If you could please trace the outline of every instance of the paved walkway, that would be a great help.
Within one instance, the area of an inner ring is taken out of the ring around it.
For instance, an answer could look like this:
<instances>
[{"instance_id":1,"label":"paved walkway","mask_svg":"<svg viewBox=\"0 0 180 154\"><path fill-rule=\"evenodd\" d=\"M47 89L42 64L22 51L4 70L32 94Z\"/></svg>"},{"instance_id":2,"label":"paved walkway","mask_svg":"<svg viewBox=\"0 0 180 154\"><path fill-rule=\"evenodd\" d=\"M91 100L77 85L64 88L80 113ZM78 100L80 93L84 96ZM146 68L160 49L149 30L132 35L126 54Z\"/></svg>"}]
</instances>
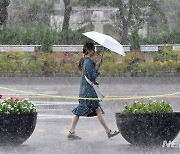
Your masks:
<instances>
[{"instance_id":1,"label":"paved walkway","mask_svg":"<svg viewBox=\"0 0 180 154\"><path fill-rule=\"evenodd\" d=\"M44 102L38 101L34 101L37 108L38 113L39 113L36 127L34 132L30 138L23 144L19 146L13 147L0 147L0 153L5 154L3 153L12 154L23 154L27 153L32 154L67 154L95 154L93 153L102 154L124 154L136 154L143 153L141 154L158 153L174 153L178 154L180 152L180 148L173 148L151 147L139 147L130 145L127 141L125 141L121 135L119 135L111 139L108 139L102 127L99 123L96 117L92 118L81 118L77 126L77 130L78 135L82 137L82 140L76 141L70 141L67 139L67 135L72 116L72 114L68 112L78 103L74 102L69 103L67 102L52 102L48 101ZM114 114L111 108L106 108L107 114L105 114L105 118L108 124L113 130L117 130ZM180 141L180 134L175 141ZM117 106L119 104L114 103L114 106ZM110 109L112 114L110 117Z\"/></svg>"},{"instance_id":2,"label":"paved walkway","mask_svg":"<svg viewBox=\"0 0 180 154\"><path fill-rule=\"evenodd\" d=\"M0 93L22 97L29 97L37 107L38 115L37 125L33 134L25 143L19 146L9 147L4 146L0 147L0 154L26 154L24 153L33 154L78 154L124 154L137 154L141 153L144 154L155 153L180 154L180 148L145 147L139 147L130 145L127 141L126 142L120 134L112 139L108 139L102 127L99 123L96 117L92 118L81 118L77 126L77 134L82 137L82 140L76 141L70 141L66 138L71 121L72 116L71 110L79 103L75 100L64 100L53 98L46 98L34 96L29 96L14 92L8 92L5 90L0 89ZM157 83L155 79L142 79L141 81L138 79L124 79L124 82L117 80L117 81L106 82L102 79L102 90L106 96L118 95L145 95L169 93L180 91L180 79L173 80L165 79L158 79ZM58 80L46 79L47 84L39 79L34 85L33 82L26 79L21 80L19 79L13 81L9 78L4 79L0 78L1 86L5 86L30 91L28 90L44 93L59 95L78 95L78 78L74 82L70 79L70 83L62 82L63 79ZM105 112L104 116L108 124L113 130L117 130L115 118L115 113L121 111L126 101L123 100L119 101L110 101L112 100L100 102ZM166 98L166 100L172 102L174 109L178 111L180 110L179 95ZM180 143L180 135L178 135L175 141ZM131 103L133 100L129 100Z\"/></svg>"}]
</instances>

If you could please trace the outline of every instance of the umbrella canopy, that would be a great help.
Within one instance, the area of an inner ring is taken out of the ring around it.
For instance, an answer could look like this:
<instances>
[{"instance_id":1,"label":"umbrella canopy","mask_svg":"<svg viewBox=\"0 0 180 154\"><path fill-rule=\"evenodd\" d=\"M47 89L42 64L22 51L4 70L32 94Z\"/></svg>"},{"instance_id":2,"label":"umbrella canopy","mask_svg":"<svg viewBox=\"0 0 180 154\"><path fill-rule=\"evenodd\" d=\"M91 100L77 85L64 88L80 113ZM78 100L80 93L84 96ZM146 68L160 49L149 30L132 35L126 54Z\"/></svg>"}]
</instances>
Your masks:
<instances>
[{"instance_id":1,"label":"umbrella canopy","mask_svg":"<svg viewBox=\"0 0 180 154\"><path fill-rule=\"evenodd\" d=\"M120 43L110 36L100 33L94 31L90 31L90 32L83 33L83 35L84 35L98 43L103 46L114 52L119 54L125 56L124 48L123 47Z\"/></svg>"}]
</instances>

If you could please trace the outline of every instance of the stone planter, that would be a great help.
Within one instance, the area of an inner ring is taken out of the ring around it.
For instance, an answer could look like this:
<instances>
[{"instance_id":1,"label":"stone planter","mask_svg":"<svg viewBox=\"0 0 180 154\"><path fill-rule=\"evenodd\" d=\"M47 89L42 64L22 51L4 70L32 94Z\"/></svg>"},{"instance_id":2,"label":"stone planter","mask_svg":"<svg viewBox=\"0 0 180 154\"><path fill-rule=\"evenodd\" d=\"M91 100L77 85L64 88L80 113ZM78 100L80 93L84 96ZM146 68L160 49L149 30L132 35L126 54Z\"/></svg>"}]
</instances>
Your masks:
<instances>
[{"instance_id":1,"label":"stone planter","mask_svg":"<svg viewBox=\"0 0 180 154\"><path fill-rule=\"evenodd\" d=\"M164 140L166 142L173 141L178 134L180 130L180 112L172 112L174 113L144 114L129 114L115 113L117 126L123 137L130 143L136 145L162 145Z\"/></svg>"},{"instance_id":2,"label":"stone planter","mask_svg":"<svg viewBox=\"0 0 180 154\"><path fill-rule=\"evenodd\" d=\"M19 145L26 141L31 135L33 132L35 128L37 119L37 112L29 114L10 114L0 115L0 145Z\"/></svg>"}]
</instances>

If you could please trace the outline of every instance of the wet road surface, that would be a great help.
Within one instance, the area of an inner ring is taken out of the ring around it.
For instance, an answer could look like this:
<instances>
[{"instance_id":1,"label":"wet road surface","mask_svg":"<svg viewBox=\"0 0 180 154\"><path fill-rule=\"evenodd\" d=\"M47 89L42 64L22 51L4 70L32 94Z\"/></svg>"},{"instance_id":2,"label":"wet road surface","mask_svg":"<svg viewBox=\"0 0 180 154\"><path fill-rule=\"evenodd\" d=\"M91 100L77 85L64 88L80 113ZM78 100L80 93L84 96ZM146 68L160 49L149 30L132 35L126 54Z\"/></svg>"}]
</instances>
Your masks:
<instances>
[{"instance_id":1,"label":"wet road surface","mask_svg":"<svg viewBox=\"0 0 180 154\"><path fill-rule=\"evenodd\" d=\"M38 118L36 127L34 132L30 138L25 143L20 146L14 147L0 147L0 153L15 153L19 154L30 153L36 154L54 153L71 154L77 153L81 154L92 153L104 154L113 153L113 154L126 153L134 154L139 153L180 153L180 147L173 148L151 147L139 147L130 145L127 141L126 142L120 134L112 139L108 139L102 127L99 123L96 117L90 118L80 118L76 131L78 135L82 137L82 140L78 141L70 141L66 138L71 121L72 116L71 110L79 104L77 98L79 91L79 86L80 78L13 78L7 77L9 78L0 78L0 93L8 97L12 96L20 98L29 98L36 106L38 113ZM100 103L105 112L104 116L108 124L113 130L117 130L115 118L115 113L121 111L126 102L132 103L135 100L146 100L149 98L139 99L133 99L133 97L142 96L140 97L163 95L163 96L154 99L159 100L163 99L171 103L175 111L180 111L180 95L169 96L164 94L180 93L180 78L116 78L99 78L100 85L100 89L106 97L111 97L111 100L105 100ZM112 98L121 97L119 96L129 98L124 100L123 99L115 100ZM178 135L175 141L180 143L180 135ZM52 96L63 96L67 97L66 99L54 97ZM49 94L51 97L44 96ZM43 95L35 95L37 94L45 94Z\"/></svg>"}]
</instances>

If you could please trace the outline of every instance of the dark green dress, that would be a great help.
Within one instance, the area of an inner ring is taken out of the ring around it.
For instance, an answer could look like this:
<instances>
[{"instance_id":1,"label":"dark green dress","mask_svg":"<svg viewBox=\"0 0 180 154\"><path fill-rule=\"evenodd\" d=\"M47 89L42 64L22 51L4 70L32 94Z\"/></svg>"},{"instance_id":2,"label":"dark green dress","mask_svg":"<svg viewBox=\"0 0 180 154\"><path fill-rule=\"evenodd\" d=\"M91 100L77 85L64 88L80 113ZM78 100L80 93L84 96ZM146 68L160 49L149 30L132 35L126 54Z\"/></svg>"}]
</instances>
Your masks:
<instances>
[{"instance_id":1,"label":"dark green dress","mask_svg":"<svg viewBox=\"0 0 180 154\"><path fill-rule=\"evenodd\" d=\"M94 90L93 86L89 84L86 80L84 75L86 75L86 76L89 80L95 84L97 83L96 80L99 74L95 68L95 64L93 60L91 58L87 57L88 58L85 58L83 65L82 77L80 86L80 90L79 97L82 98L98 98L98 97L95 90ZM88 117L97 116L96 111L97 108L99 108L103 111L99 103L99 100L87 100L79 99L79 105L74 109L72 111L75 115L80 116L84 116Z\"/></svg>"}]
</instances>

